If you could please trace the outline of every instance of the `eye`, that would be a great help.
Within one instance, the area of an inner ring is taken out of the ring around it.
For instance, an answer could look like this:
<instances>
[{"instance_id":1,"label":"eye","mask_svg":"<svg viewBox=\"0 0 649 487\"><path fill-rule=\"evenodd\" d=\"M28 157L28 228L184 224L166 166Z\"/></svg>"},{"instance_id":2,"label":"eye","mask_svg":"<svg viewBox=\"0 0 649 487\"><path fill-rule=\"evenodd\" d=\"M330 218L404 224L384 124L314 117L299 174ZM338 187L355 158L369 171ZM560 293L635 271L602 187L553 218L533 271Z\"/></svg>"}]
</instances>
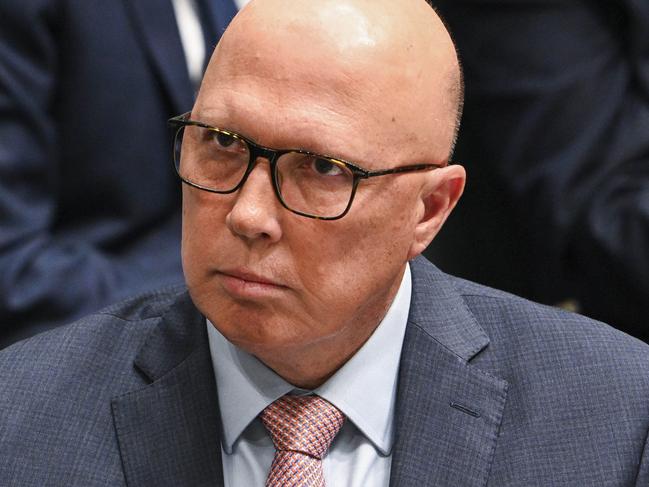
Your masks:
<instances>
[{"instance_id":1,"label":"eye","mask_svg":"<svg viewBox=\"0 0 649 487\"><path fill-rule=\"evenodd\" d=\"M218 145L224 148L228 148L233 144L238 141L234 136L221 132L216 132L213 138L215 139Z\"/></svg>"},{"instance_id":2,"label":"eye","mask_svg":"<svg viewBox=\"0 0 649 487\"><path fill-rule=\"evenodd\" d=\"M329 160L321 158L314 158L312 164L313 169L320 175L331 176L337 176L343 174L343 169L338 165Z\"/></svg>"},{"instance_id":3,"label":"eye","mask_svg":"<svg viewBox=\"0 0 649 487\"><path fill-rule=\"evenodd\" d=\"M235 135L224 132L213 130L209 130L208 143L209 141L209 150L222 155L223 156L227 155L230 156L240 156L248 153L248 149L246 143L241 139Z\"/></svg>"}]
</instances>

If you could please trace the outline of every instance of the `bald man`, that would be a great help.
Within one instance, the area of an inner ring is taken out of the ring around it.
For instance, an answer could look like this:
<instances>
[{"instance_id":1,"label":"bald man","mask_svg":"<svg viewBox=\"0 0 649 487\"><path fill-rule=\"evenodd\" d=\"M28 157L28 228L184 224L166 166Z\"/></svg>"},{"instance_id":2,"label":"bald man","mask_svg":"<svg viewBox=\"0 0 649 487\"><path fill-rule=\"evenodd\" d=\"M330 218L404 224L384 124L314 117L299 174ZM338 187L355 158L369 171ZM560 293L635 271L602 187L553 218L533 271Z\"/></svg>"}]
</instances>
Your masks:
<instances>
[{"instance_id":1,"label":"bald man","mask_svg":"<svg viewBox=\"0 0 649 487\"><path fill-rule=\"evenodd\" d=\"M462 101L461 77L454 47L439 18L424 0L253 0L234 20L215 51L193 110L169 121L177 129L174 162L183 187L182 258L187 287L141 295L66 327L15 345L0 354L0 475L5 485L28 486L369 486L646 486L649 482L649 348L605 325L448 276L419 256L439 231L461 195L466 177L461 165L448 165Z\"/></svg>"}]
</instances>

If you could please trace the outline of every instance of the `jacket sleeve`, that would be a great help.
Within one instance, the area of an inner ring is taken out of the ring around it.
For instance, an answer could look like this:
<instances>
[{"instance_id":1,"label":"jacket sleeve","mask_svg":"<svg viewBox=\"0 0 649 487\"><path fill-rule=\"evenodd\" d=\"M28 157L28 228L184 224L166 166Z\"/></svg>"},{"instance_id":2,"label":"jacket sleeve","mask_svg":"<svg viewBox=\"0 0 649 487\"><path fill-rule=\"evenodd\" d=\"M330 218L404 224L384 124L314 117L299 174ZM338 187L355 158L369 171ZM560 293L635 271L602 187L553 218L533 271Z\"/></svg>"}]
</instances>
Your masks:
<instances>
[{"instance_id":1,"label":"jacket sleeve","mask_svg":"<svg viewBox=\"0 0 649 487\"><path fill-rule=\"evenodd\" d=\"M53 322L66 320L101 306L115 296L125 273L134 271L85 242L69 237L61 237L55 230L56 223L66 216L59 214L57 204L61 189L56 107L59 70L57 38L65 27L61 19L62 3L45 0L3 0L0 4L0 334L17 322Z\"/></svg>"}]
</instances>

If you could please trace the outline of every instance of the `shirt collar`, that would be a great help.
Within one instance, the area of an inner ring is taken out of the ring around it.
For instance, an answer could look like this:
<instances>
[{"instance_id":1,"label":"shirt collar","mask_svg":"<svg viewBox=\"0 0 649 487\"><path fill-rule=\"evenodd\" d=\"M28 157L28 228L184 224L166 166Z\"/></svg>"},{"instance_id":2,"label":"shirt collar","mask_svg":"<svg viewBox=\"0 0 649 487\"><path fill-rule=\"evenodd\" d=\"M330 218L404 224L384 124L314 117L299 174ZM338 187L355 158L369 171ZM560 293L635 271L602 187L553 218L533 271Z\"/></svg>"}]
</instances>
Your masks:
<instances>
[{"instance_id":1,"label":"shirt collar","mask_svg":"<svg viewBox=\"0 0 649 487\"><path fill-rule=\"evenodd\" d=\"M399 364L410 304L412 286L409 266L407 264L399 289L387 313L375 331L361 348L326 382L313 392L335 405L368 439L384 455L390 455L393 442L393 422ZM253 356L231 344L211 323L207 321L209 345L214 369L222 423L222 441L224 450L230 454L236 441L246 428L266 406L285 394L295 390L294 386L287 382Z\"/></svg>"}]
</instances>

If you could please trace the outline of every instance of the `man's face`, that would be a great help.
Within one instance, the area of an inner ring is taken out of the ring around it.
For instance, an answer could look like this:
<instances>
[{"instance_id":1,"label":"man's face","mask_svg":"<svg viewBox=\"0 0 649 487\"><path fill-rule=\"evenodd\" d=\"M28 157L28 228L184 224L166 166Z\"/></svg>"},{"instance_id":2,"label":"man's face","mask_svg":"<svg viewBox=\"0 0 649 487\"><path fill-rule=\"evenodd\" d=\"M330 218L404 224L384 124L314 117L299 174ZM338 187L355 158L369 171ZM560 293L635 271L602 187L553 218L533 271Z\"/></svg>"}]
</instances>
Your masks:
<instances>
[{"instance_id":1,"label":"man's face","mask_svg":"<svg viewBox=\"0 0 649 487\"><path fill-rule=\"evenodd\" d=\"M231 342L262 358L301 351L340 347L366 339L381 319L399 285L411 247L414 227L424 211L419 203L420 173L380 177L361 182L349 213L340 220L324 221L301 217L283 208L273 192L268 161L260 159L241 190L229 195L213 194L185 186L183 191L183 265L190 292L196 305ZM404 113L385 109L400 96L398 82L387 76L374 80L359 75L355 60L338 67L319 68L319 62L333 54L311 50L300 54L291 40L266 48L262 41L246 53L238 53L226 38L207 74L191 118L244 135L264 146L276 148L300 148L356 162L369 170L423 162L440 162L425 159L414 135L394 120Z\"/></svg>"}]
</instances>

